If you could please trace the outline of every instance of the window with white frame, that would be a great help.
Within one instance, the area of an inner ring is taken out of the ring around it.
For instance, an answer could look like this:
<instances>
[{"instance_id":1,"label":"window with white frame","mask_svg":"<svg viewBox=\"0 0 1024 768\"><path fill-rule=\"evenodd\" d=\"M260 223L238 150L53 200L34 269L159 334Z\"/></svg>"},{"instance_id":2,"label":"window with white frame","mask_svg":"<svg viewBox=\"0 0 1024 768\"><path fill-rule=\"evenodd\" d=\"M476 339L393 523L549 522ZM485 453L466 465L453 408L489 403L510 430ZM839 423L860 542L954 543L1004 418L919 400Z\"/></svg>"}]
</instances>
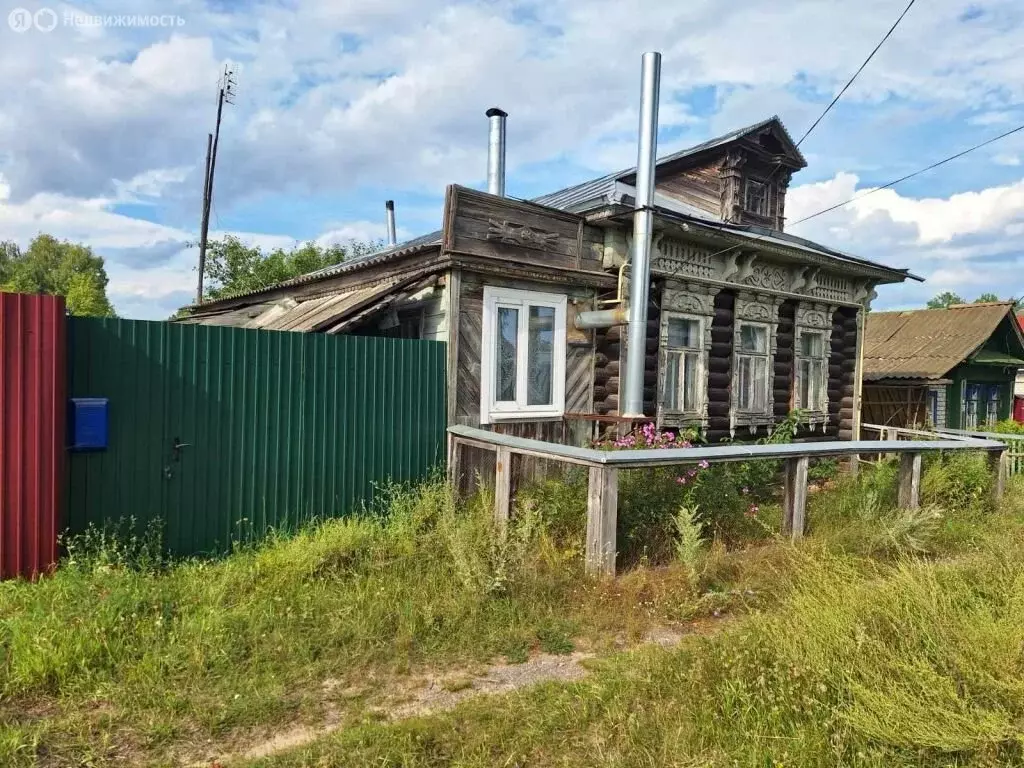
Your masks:
<instances>
[{"instance_id":1,"label":"window with white frame","mask_svg":"<svg viewBox=\"0 0 1024 768\"><path fill-rule=\"evenodd\" d=\"M487 286L484 290L483 325L481 359L481 423L487 423L502 419L559 417L564 411L567 296Z\"/></svg>"},{"instance_id":2,"label":"window with white frame","mask_svg":"<svg viewBox=\"0 0 1024 768\"><path fill-rule=\"evenodd\" d=\"M824 412L827 407L827 384L829 351L826 344L825 334L821 331L802 330L798 333L796 349L796 408L816 413Z\"/></svg>"},{"instance_id":3,"label":"window with white frame","mask_svg":"<svg viewBox=\"0 0 1024 768\"><path fill-rule=\"evenodd\" d=\"M755 323L741 322L739 326L739 338L735 353L737 369L735 398L737 410L744 413L769 415L771 406L769 395L770 382L769 373L770 352L769 347L769 326Z\"/></svg>"},{"instance_id":4,"label":"window with white frame","mask_svg":"<svg viewBox=\"0 0 1024 768\"><path fill-rule=\"evenodd\" d=\"M673 313L666 316L665 343L665 373L662 406L666 413L700 417L703 411L705 392L705 376L703 319Z\"/></svg>"}]
</instances>

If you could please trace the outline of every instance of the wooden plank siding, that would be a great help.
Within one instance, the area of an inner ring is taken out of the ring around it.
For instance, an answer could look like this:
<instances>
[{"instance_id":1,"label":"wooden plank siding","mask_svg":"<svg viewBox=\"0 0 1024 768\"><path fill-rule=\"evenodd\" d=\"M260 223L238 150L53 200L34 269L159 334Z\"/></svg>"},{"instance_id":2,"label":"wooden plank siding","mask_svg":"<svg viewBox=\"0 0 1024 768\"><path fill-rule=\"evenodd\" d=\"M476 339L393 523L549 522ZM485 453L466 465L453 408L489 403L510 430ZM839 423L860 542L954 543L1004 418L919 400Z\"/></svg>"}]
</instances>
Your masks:
<instances>
[{"instance_id":1,"label":"wooden plank siding","mask_svg":"<svg viewBox=\"0 0 1024 768\"><path fill-rule=\"evenodd\" d=\"M459 281L457 335L454 374L449 376L449 386L454 398L454 423L487 429L504 434L565 444L583 445L591 438L592 422L560 418L556 419L503 421L481 426L481 382L483 295L485 285L543 292L563 292L589 308L594 301L594 290L575 287L532 283L512 278L499 279L462 270ZM592 334L588 332L584 341L570 341L566 351L565 409L567 413L594 413L594 352ZM473 490L479 479L485 481L493 477L495 456L491 451L466 446L460 457L460 487L464 493ZM520 465L515 472L520 481L542 478L550 469L546 460L519 456Z\"/></svg>"},{"instance_id":2,"label":"wooden plank siding","mask_svg":"<svg viewBox=\"0 0 1024 768\"><path fill-rule=\"evenodd\" d=\"M656 192L676 200L692 205L717 217L721 216L722 186L720 160L706 165L677 172L656 180Z\"/></svg>"},{"instance_id":3,"label":"wooden plank siding","mask_svg":"<svg viewBox=\"0 0 1024 768\"><path fill-rule=\"evenodd\" d=\"M485 257L518 265L529 264L566 269L600 269L600 265L591 248L584 248L584 219L579 216L521 201L496 196L458 186L450 186L447 193L445 218L449 225L445 231L444 250L451 253ZM592 233L588 236L592 242L596 235Z\"/></svg>"}]
</instances>

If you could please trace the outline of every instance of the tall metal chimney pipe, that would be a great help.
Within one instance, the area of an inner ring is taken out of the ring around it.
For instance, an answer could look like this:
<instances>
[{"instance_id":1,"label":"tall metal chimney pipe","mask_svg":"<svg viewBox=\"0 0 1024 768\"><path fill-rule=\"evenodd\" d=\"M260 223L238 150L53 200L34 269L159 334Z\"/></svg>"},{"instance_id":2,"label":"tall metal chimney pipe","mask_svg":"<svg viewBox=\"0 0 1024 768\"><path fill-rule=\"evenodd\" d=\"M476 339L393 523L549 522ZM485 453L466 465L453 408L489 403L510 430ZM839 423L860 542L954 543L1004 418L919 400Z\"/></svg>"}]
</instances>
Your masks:
<instances>
[{"instance_id":1,"label":"tall metal chimney pipe","mask_svg":"<svg viewBox=\"0 0 1024 768\"><path fill-rule=\"evenodd\" d=\"M504 197L505 191L506 122L507 113L495 106L487 110L486 115L490 121L488 156L487 191L491 194Z\"/></svg>"},{"instance_id":2,"label":"tall metal chimney pipe","mask_svg":"<svg viewBox=\"0 0 1024 768\"><path fill-rule=\"evenodd\" d=\"M629 417L643 417L643 395L651 245L653 224L652 204L654 192L660 86L661 54L657 52L647 52L642 56L641 106L640 113L635 205L630 277L629 321L627 339L625 374L622 383L621 415Z\"/></svg>"},{"instance_id":3,"label":"tall metal chimney pipe","mask_svg":"<svg viewBox=\"0 0 1024 768\"><path fill-rule=\"evenodd\" d=\"M394 204L394 200L387 200L385 205L386 209L387 231L387 241L389 246L394 246L397 244L396 231L396 225Z\"/></svg>"}]
</instances>

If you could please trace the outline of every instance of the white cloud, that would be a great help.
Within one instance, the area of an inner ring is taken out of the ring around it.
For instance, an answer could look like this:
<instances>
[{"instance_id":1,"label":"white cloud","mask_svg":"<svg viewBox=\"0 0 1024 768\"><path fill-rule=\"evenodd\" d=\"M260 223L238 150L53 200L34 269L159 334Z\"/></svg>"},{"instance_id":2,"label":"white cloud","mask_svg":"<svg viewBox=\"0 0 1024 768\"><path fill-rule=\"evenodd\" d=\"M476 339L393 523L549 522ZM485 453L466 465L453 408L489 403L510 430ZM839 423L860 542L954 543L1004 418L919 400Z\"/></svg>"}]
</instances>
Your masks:
<instances>
[{"instance_id":1,"label":"white cloud","mask_svg":"<svg viewBox=\"0 0 1024 768\"><path fill-rule=\"evenodd\" d=\"M969 294L991 291L1005 297L1024 295L1024 251L1019 245L1024 229L1024 179L1018 182L937 198L913 198L892 189L878 191L829 213L790 228L792 232L895 267L904 267L927 278L926 286L909 285L882 290L882 297L903 307L919 303L945 289ZM787 212L792 222L870 190L858 187L859 180L854 174L841 173L826 181L792 187L787 198Z\"/></svg>"}]
</instances>

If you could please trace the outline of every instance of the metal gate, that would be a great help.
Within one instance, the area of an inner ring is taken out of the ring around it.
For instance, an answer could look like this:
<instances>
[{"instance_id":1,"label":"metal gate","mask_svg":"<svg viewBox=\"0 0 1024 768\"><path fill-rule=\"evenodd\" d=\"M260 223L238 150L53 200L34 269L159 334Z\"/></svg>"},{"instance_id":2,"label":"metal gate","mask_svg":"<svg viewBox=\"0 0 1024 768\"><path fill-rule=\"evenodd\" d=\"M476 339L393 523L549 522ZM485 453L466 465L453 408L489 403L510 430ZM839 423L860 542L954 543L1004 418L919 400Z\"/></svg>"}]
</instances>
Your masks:
<instances>
[{"instance_id":1,"label":"metal gate","mask_svg":"<svg viewBox=\"0 0 1024 768\"><path fill-rule=\"evenodd\" d=\"M439 342L309 334L129 320L72 318L69 326L70 396L108 399L108 448L71 453L67 520L71 532L133 517L137 533L160 519L169 551L179 555L222 552L235 541L256 539L271 529L290 529L310 519L350 514L371 498L380 482L418 480L443 462L445 433L445 345Z\"/></svg>"}]
</instances>

